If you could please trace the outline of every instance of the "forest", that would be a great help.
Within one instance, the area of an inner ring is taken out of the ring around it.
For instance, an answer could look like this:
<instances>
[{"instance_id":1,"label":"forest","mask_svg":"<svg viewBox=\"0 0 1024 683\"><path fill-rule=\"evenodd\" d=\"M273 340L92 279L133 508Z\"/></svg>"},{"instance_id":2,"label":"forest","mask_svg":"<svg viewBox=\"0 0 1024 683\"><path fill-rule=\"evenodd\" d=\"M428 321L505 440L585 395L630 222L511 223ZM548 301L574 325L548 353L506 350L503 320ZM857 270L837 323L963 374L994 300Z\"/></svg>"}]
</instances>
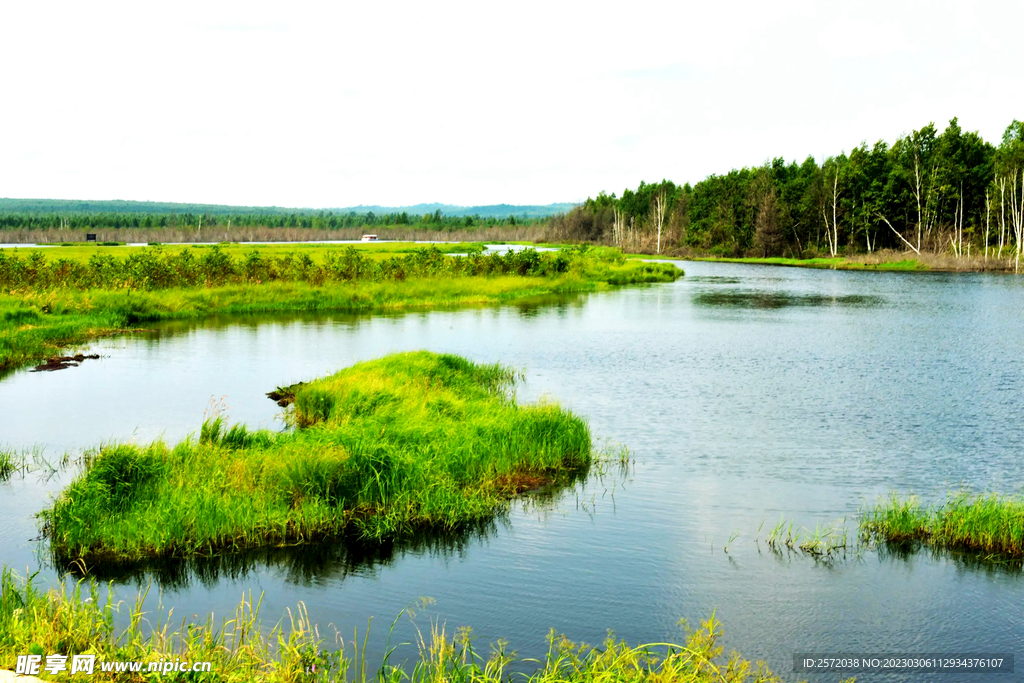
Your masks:
<instances>
[{"instance_id":1,"label":"forest","mask_svg":"<svg viewBox=\"0 0 1024 683\"><path fill-rule=\"evenodd\" d=\"M246 227L333 230L368 227L415 227L420 230L446 231L459 230L481 226L512 226L542 222L542 218L517 217L512 215L502 218L484 217L477 215L446 215L440 209L421 215L411 215L406 211L386 213L320 210L265 210L241 206L237 212L208 212L200 208L183 211L151 212L109 209L106 202L96 202L107 210L95 211L77 209L60 211L52 202L40 201L38 207L6 212L0 203L0 230L57 230L74 231L129 228L138 229L168 229L193 230L201 238L203 228L237 228Z\"/></svg>"},{"instance_id":2,"label":"forest","mask_svg":"<svg viewBox=\"0 0 1024 683\"><path fill-rule=\"evenodd\" d=\"M711 176L694 184L679 185L667 180L626 190L619 196L601 193L566 214L553 218L550 233L553 239L605 242L633 251L653 253L685 253L732 257L786 256L800 258L868 253L883 249L951 254L955 256L1020 254L1024 239L1024 122L1014 120L1006 129L999 146L992 145L975 132L964 132L955 117L941 133L932 123L899 138L891 145L881 140L870 146L866 143L819 163L812 156L799 163L777 158L760 165Z\"/></svg>"},{"instance_id":3,"label":"forest","mask_svg":"<svg viewBox=\"0 0 1024 683\"><path fill-rule=\"evenodd\" d=\"M518 209L542 210L546 207L491 206L474 215L446 213L440 207L425 213L377 207L325 210L174 204L149 202L0 199L0 242L72 242L84 240L84 233L100 231L102 240L211 242L226 241L357 239L365 231L379 232L386 239L436 239L438 231L458 240L517 240L596 243L619 247L628 252L687 256L812 258L846 256L890 250L971 260L971 256L1012 260L1015 270L1024 245L1024 122L1012 120L997 146L985 141L978 132L964 132L954 117L941 133L932 122L893 141L861 145L820 162L811 156L800 162L779 158L681 185L665 180L610 194L603 192L554 216L511 214ZM507 208L510 213L501 219L492 213ZM417 205L410 210L443 205ZM466 209L444 205L444 210ZM570 205L548 205L550 210Z\"/></svg>"}]
</instances>

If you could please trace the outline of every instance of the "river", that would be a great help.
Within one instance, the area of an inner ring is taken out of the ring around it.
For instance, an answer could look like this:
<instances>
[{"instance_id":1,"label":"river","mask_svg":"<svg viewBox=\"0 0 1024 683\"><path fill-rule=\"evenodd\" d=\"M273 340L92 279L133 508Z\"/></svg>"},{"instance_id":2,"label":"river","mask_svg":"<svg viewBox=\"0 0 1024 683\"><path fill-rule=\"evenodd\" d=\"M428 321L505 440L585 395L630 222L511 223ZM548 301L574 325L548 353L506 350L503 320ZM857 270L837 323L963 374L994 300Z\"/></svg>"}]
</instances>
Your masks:
<instances>
[{"instance_id":1,"label":"river","mask_svg":"<svg viewBox=\"0 0 1024 683\"><path fill-rule=\"evenodd\" d=\"M39 450L50 460L113 440L176 440L197 430L212 402L226 405L230 420L278 429L277 408L266 391L392 351L423 348L526 369L519 400L553 397L587 419L599 441L628 446L636 461L629 473L610 472L550 500L521 503L492 526L454 538L433 538L382 549L323 548L300 555L258 556L161 578L162 602L180 615L230 614L244 591L264 592L263 620L272 622L303 600L314 620L348 635L374 616L374 653L399 610L428 595L436 601L418 622L434 617L453 627L470 625L483 642L506 638L523 657L541 654L549 628L594 644L610 629L629 642L680 640L679 618L695 624L713 612L724 626L723 644L795 681L792 653L1014 653L1024 633L1024 580L1018 568L929 552L898 556L860 548L823 563L801 553L773 553L763 539L781 517L807 528L840 520L855 530L857 510L893 489L940 502L950 490L1021 492L1024 476L1024 280L1011 276L836 271L692 262L677 283L492 308L380 316L304 316L222 320L170 325L152 333L99 341L91 348L103 357L57 373L19 371L0 381L3 446ZM19 569L46 563L34 515L71 475L37 471L0 485L0 561ZM921 674L861 675L857 681L920 680ZM118 594L130 598L148 578L124 577ZM413 631L403 617L395 638L408 641Z\"/></svg>"}]
</instances>

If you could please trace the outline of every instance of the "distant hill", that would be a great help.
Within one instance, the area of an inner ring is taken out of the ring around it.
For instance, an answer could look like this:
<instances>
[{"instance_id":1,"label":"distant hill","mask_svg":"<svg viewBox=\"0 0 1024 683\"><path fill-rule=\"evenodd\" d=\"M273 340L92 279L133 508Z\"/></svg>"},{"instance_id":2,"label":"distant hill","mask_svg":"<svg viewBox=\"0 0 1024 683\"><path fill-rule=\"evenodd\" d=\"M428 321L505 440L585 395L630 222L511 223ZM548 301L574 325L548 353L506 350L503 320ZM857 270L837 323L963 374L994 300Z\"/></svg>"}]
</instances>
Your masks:
<instances>
[{"instance_id":1,"label":"distant hill","mask_svg":"<svg viewBox=\"0 0 1024 683\"><path fill-rule=\"evenodd\" d=\"M282 214L316 212L311 209L299 209L280 207L258 207L204 204L118 200L77 200L0 198L0 212L9 213L57 213L78 214L101 213L165 214L186 213L216 215L241 214L255 214L278 215Z\"/></svg>"},{"instance_id":2,"label":"distant hill","mask_svg":"<svg viewBox=\"0 0 1024 683\"><path fill-rule=\"evenodd\" d=\"M77 200L0 198L0 213L77 214L110 213L143 214L178 214L235 215L239 214L260 215L285 215L298 214L305 215L323 213L391 214L406 212L412 218L440 211L443 215L451 217L474 216L489 218L506 218L510 216L532 218L539 218L569 211L576 205L572 203L558 203L540 206L503 204L480 206L461 206L435 203L396 207L362 205L353 207L316 209L269 206L243 206L119 200Z\"/></svg>"}]
</instances>

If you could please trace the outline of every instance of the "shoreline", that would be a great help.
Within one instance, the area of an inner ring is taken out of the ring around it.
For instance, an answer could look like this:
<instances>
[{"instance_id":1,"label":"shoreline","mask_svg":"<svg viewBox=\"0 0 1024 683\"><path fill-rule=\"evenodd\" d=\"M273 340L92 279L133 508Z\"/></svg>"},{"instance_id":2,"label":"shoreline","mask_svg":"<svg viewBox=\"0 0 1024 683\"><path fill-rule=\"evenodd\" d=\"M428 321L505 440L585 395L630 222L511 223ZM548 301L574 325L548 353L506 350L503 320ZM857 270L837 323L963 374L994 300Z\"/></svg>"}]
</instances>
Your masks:
<instances>
[{"instance_id":1,"label":"shoreline","mask_svg":"<svg viewBox=\"0 0 1024 683\"><path fill-rule=\"evenodd\" d=\"M670 282L685 274L677 266L626 260L618 251L576 248L557 252L522 251L460 259L431 248L396 253L385 259L372 258L348 245L339 251L320 248L321 260L285 252L278 256L253 251L238 254L213 246L197 256L191 247L175 251L141 251L122 260L111 257L45 260L38 251L27 260L0 254L0 374L37 361L59 356L94 339L131 331L159 321L204 318L212 315L310 311L344 313L362 313L494 305L546 295L588 293L624 285Z\"/></svg>"},{"instance_id":2,"label":"shoreline","mask_svg":"<svg viewBox=\"0 0 1024 683\"><path fill-rule=\"evenodd\" d=\"M698 262L740 263L758 265L838 270L900 272L967 273L992 273L1013 274L1017 272L1014 259L1005 257L998 259L973 256L959 258L949 255L923 254L919 255L912 252L883 252L876 254L863 254L847 257L800 259L777 257L724 257L702 256L676 256L675 259Z\"/></svg>"}]
</instances>

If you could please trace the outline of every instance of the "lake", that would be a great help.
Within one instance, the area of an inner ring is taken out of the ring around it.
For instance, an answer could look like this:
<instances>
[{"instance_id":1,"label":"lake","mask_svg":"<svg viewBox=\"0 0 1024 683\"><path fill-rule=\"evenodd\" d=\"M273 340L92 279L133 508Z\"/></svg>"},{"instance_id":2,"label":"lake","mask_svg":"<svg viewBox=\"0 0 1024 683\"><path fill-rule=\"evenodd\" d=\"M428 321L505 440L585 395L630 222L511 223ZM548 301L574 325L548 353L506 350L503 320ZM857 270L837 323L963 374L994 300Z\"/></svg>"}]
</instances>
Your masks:
<instances>
[{"instance_id":1,"label":"lake","mask_svg":"<svg viewBox=\"0 0 1024 683\"><path fill-rule=\"evenodd\" d=\"M453 628L470 625L483 643L506 637L522 657L542 654L549 628L592 644L611 631L630 642L680 640L679 618L694 624L714 613L724 626L724 646L765 661L785 679L838 680L793 674L793 653L1014 653L1024 633L1024 582L1019 567L930 552L900 555L861 549L823 563L801 553L772 553L764 539L780 517L806 528L839 520L855 531L857 510L893 489L937 501L962 487L1013 494L1024 482L1024 279L980 274L872 273L691 262L677 283L499 307L385 316L299 316L176 323L145 334L99 341L90 348L103 357L57 373L18 371L0 381L4 447L40 449L51 460L114 440L179 439L197 430L212 404L226 405L230 420L279 429L278 408L264 393L396 350L427 349L526 369L519 400L556 399L587 419L598 441L628 446L636 461L628 474L611 471L547 500L526 500L493 524L458 535L426 537L382 548L320 547L297 553L258 553L218 563L118 576L120 596L130 598L154 576L175 616L231 613L244 591L264 592L263 621L269 626L302 600L314 620L347 636L373 616L371 653L380 653L391 620L422 596L436 600L416 621L424 628L432 616ZM0 485L0 561L21 570L46 561L34 515L71 475L36 471ZM858 681L920 681L920 674L859 675ZM408 641L415 632L403 617L394 639ZM1007 675L975 674L970 680L1007 679Z\"/></svg>"}]
</instances>

